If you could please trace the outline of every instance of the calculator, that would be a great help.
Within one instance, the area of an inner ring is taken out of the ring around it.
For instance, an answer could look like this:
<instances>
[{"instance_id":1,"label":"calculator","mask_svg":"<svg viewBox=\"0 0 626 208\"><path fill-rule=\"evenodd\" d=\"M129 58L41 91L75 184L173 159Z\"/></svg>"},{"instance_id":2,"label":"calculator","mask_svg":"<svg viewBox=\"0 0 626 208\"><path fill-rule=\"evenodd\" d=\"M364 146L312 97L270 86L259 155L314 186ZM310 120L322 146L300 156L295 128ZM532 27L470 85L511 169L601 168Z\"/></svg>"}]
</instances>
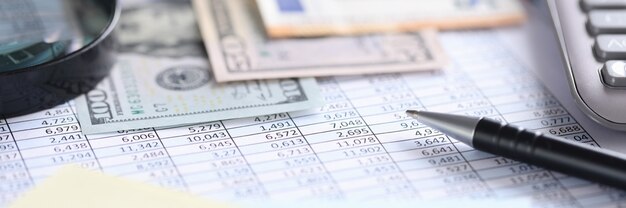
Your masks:
<instances>
[{"instance_id":1,"label":"calculator","mask_svg":"<svg viewBox=\"0 0 626 208\"><path fill-rule=\"evenodd\" d=\"M548 7L555 27L565 65L567 77L572 94L580 109L595 121L607 127L618 130L626 131L626 0L547 0Z\"/></svg>"}]
</instances>

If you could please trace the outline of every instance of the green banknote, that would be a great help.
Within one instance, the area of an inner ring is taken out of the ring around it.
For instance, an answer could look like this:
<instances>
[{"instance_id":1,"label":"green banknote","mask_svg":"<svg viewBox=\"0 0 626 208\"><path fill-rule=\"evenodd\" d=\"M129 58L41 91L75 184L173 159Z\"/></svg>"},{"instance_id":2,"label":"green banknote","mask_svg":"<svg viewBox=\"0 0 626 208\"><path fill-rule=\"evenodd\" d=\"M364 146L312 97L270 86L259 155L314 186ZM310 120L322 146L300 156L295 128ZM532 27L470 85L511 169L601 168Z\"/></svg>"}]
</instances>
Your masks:
<instances>
[{"instance_id":1,"label":"green banknote","mask_svg":"<svg viewBox=\"0 0 626 208\"><path fill-rule=\"evenodd\" d=\"M302 110L315 107L321 104L315 80L311 78L291 78L271 80L256 80L227 83L218 83L214 82L206 59L197 57L175 58L146 56L138 54L122 54L109 77L97 85L95 89L77 99L76 106L82 129L86 134L109 132L118 130L151 127L171 126L275 113Z\"/></svg>"},{"instance_id":2,"label":"green banknote","mask_svg":"<svg viewBox=\"0 0 626 208\"><path fill-rule=\"evenodd\" d=\"M321 105L316 82L313 78L303 79L291 78L271 80L216 83L197 26L190 3L183 0L167 0L169 1L128 2L123 9L117 32L119 43L119 51L118 62L112 70L111 75L96 86L94 90L76 99L76 107L83 132L88 134L138 128L170 126L291 111L307 109Z\"/></svg>"}]
</instances>

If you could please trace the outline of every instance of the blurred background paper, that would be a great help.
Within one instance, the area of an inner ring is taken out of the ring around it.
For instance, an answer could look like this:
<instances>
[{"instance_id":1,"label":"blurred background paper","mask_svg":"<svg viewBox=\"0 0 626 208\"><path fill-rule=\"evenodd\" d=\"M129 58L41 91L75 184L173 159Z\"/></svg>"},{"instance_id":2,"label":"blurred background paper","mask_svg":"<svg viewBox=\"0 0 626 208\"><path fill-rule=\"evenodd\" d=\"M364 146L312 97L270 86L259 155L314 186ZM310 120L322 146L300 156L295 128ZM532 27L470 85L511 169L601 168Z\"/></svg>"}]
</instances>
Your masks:
<instances>
[{"instance_id":1,"label":"blurred background paper","mask_svg":"<svg viewBox=\"0 0 626 208\"><path fill-rule=\"evenodd\" d=\"M127 180L83 169L77 166L66 166L60 170L41 184L17 200L11 207L16 208L48 207L79 208L89 207L94 208L115 207L119 208L126 207L140 207L163 208L167 207L188 208L210 207L211 208L228 208L236 206L211 201L181 192L142 183Z\"/></svg>"}]
</instances>

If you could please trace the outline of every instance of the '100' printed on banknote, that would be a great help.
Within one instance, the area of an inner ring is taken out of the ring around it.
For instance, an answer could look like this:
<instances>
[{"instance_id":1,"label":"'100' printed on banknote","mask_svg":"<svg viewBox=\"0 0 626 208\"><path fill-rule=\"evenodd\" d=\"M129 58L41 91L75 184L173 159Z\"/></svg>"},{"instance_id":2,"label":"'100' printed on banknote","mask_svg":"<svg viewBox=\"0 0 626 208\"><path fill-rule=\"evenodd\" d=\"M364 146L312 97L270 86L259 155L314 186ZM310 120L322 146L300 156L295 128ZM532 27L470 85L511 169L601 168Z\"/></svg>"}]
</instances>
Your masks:
<instances>
[{"instance_id":1,"label":"'100' printed on banknote","mask_svg":"<svg viewBox=\"0 0 626 208\"><path fill-rule=\"evenodd\" d=\"M212 75L190 5L166 0L136 7L124 8L118 32L120 44L120 53L117 62L110 75L87 94L76 99L77 112L83 131L88 134L138 128L170 126L268 114L308 109L320 105L319 93L315 80L311 78L290 78L271 80L256 80L226 83L216 83ZM168 24L171 27L161 27Z\"/></svg>"}]
</instances>

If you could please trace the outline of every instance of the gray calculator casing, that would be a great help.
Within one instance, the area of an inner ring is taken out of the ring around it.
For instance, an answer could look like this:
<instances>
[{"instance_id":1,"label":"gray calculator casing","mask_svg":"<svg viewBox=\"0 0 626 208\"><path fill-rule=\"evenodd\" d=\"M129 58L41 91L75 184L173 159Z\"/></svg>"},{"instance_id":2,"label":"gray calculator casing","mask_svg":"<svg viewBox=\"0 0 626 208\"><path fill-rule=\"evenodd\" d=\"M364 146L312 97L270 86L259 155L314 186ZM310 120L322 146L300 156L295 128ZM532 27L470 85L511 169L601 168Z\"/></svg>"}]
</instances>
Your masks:
<instances>
[{"instance_id":1,"label":"gray calculator casing","mask_svg":"<svg viewBox=\"0 0 626 208\"><path fill-rule=\"evenodd\" d=\"M603 66L604 61L596 59L593 51L594 41L594 37L588 33L586 28L587 16L580 6L579 1L573 0L547 0L548 6L560 44L570 90L580 109L591 118L604 126L617 130L626 131L626 89L607 86L603 81L600 71Z\"/></svg>"}]
</instances>

